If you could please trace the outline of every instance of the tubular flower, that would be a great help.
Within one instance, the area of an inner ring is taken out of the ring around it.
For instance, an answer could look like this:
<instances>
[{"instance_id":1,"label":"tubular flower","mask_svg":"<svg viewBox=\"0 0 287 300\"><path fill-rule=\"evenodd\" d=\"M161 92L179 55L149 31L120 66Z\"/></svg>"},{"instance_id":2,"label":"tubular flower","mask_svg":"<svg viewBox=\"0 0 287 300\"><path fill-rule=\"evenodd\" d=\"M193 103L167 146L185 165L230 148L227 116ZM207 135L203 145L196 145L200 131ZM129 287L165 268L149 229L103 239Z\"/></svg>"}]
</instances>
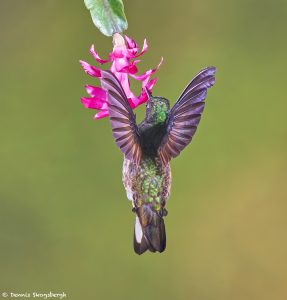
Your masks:
<instances>
[{"instance_id":1,"label":"tubular flower","mask_svg":"<svg viewBox=\"0 0 287 300\"><path fill-rule=\"evenodd\" d=\"M109 59L101 59L95 50L93 45L89 51L96 61L101 65L111 63L110 70L117 78L120 82L128 99L130 105L133 109L149 100L146 92L146 88L151 93L156 82L157 78L150 79L150 78L160 66L163 60L162 59L156 68L147 71L140 75L135 75L138 71L137 64L141 61L137 59L147 51L148 47L146 39L140 52L138 46L134 40L126 36L124 38L119 34L114 34L114 46L113 50L109 55ZM99 112L95 115L95 119L99 119L108 116L108 103L106 91L99 87L88 85L85 86L87 92L90 96L89 98L83 97L81 100L82 104L87 108L99 110ZM80 62L85 72L89 75L101 79L101 69L91 65L81 60ZM139 96L135 96L131 90L129 76L140 82L141 80L142 88Z\"/></svg>"}]
</instances>

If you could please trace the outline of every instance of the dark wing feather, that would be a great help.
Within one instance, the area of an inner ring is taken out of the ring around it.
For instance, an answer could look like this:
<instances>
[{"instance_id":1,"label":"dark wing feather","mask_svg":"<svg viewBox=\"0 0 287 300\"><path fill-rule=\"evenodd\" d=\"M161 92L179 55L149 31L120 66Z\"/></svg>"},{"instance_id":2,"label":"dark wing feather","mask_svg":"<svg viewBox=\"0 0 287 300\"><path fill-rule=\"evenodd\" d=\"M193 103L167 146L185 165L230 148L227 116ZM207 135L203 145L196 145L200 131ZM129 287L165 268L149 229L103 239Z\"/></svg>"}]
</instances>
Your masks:
<instances>
[{"instance_id":1,"label":"dark wing feather","mask_svg":"<svg viewBox=\"0 0 287 300\"><path fill-rule=\"evenodd\" d=\"M169 113L166 123L166 128L167 130L159 148L158 152L163 164L167 164L171 158L178 156L183 149L190 143L199 123L205 104L204 100L205 100L208 88L212 87L215 81L214 75L216 71L216 67L210 67L205 69L204 69L196 75L194 79L189 83Z\"/></svg>"},{"instance_id":2,"label":"dark wing feather","mask_svg":"<svg viewBox=\"0 0 287 300\"><path fill-rule=\"evenodd\" d=\"M123 153L127 159L134 161L135 163L139 163L141 156L141 150L139 140L139 135L138 128L136 124L135 116L128 102L128 100L122 87L120 83L116 77L109 71L101 71L101 82L102 88L106 90L108 94L108 109L110 117L110 121L114 138L117 145Z\"/></svg>"}]
</instances>

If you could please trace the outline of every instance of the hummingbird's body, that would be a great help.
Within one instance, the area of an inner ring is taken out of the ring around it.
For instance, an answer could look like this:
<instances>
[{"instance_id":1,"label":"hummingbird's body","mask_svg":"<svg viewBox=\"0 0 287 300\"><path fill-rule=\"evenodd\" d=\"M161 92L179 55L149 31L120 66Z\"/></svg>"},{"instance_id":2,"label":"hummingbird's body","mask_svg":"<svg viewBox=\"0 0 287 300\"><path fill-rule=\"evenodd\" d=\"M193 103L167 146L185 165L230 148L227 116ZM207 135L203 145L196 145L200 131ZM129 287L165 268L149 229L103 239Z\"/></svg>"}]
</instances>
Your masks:
<instances>
[{"instance_id":1,"label":"hummingbird's body","mask_svg":"<svg viewBox=\"0 0 287 300\"><path fill-rule=\"evenodd\" d=\"M170 159L176 157L190 142L197 128L204 107L207 88L211 87L214 83L215 68L211 67L203 70L190 82L174 106L170 109L169 101L162 97L153 97L147 91L149 98L147 104L145 120L137 126L135 117L120 83L114 75L108 71L102 72L101 86L108 92L110 119L114 137L117 145L124 154L123 175L123 181L127 194L128 199L132 201L133 210L136 214L134 233L134 248L136 253L141 254L147 250L154 252L164 252L166 245L166 237L163 217L167 215L165 206L170 194L171 178Z\"/></svg>"},{"instance_id":2,"label":"hummingbird's body","mask_svg":"<svg viewBox=\"0 0 287 300\"><path fill-rule=\"evenodd\" d=\"M150 96L150 102L155 104L148 108L145 120L139 126L140 143L142 151L142 158L139 164L134 163L133 161L125 158L123 166L123 181L127 194L128 199L132 201L133 209L137 215L134 234L134 245L136 252L140 254L147 249L153 252L158 251L162 252L165 248L166 243L164 222L162 217L167 214L165 205L170 193L171 179L171 172L169 163L164 165L158 155L158 148L165 132L163 125L168 113L169 103L167 99ZM149 236L146 242L142 245L141 241L144 235Z\"/></svg>"}]
</instances>

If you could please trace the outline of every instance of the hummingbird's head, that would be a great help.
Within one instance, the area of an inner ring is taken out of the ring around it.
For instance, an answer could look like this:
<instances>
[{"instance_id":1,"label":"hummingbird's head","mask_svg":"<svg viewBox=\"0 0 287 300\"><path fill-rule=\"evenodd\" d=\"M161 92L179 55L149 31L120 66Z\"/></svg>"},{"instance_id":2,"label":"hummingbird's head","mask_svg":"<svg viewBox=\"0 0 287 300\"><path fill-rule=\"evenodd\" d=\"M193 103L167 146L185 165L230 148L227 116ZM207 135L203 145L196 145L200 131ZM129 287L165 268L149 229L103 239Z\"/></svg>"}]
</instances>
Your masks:
<instances>
[{"instance_id":1,"label":"hummingbird's head","mask_svg":"<svg viewBox=\"0 0 287 300\"><path fill-rule=\"evenodd\" d=\"M146 121L152 123L157 123L155 124L163 123L166 119L167 118L170 107L169 100L165 98L161 97L154 97L149 93L147 91L149 98L146 107Z\"/></svg>"}]
</instances>

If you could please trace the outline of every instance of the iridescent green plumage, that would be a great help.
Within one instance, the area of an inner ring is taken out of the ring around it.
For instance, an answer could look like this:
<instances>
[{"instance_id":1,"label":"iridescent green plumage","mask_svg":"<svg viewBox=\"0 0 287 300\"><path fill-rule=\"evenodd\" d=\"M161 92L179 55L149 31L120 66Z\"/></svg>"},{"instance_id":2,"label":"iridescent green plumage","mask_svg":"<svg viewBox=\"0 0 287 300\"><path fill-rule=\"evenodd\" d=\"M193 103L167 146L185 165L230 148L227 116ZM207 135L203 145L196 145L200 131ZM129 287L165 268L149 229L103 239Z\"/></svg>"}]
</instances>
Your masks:
<instances>
[{"instance_id":1,"label":"iridescent green plumage","mask_svg":"<svg viewBox=\"0 0 287 300\"><path fill-rule=\"evenodd\" d=\"M169 107L169 102L167 99L160 97L153 97L150 95L150 114L148 113L148 109L147 107L146 122L149 122L155 125L163 123L166 119L168 115Z\"/></svg>"},{"instance_id":2,"label":"iridescent green plumage","mask_svg":"<svg viewBox=\"0 0 287 300\"><path fill-rule=\"evenodd\" d=\"M169 192L170 182L171 178L169 166L163 167L158 159L153 159L149 157L144 157L139 165L132 164L129 160L125 160L123 171L123 181L127 189L131 188L132 194L130 198L133 202L135 207L139 207L145 204L150 204L153 209L159 212L165 205Z\"/></svg>"},{"instance_id":3,"label":"iridescent green plumage","mask_svg":"<svg viewBox=\"0 0 287 300\"><path fill-rule=\"evenodd\" d=\"M142 166L142 170L140 176L139 188L140 188L142 195L142 201L146 203L152 203L154 208L157 210L160 210L158 209L160 202L160 193L162 182L162 175L156 165L154 161L150 158L147 158L143 160Z\"/></svg>"}]
</instances>

